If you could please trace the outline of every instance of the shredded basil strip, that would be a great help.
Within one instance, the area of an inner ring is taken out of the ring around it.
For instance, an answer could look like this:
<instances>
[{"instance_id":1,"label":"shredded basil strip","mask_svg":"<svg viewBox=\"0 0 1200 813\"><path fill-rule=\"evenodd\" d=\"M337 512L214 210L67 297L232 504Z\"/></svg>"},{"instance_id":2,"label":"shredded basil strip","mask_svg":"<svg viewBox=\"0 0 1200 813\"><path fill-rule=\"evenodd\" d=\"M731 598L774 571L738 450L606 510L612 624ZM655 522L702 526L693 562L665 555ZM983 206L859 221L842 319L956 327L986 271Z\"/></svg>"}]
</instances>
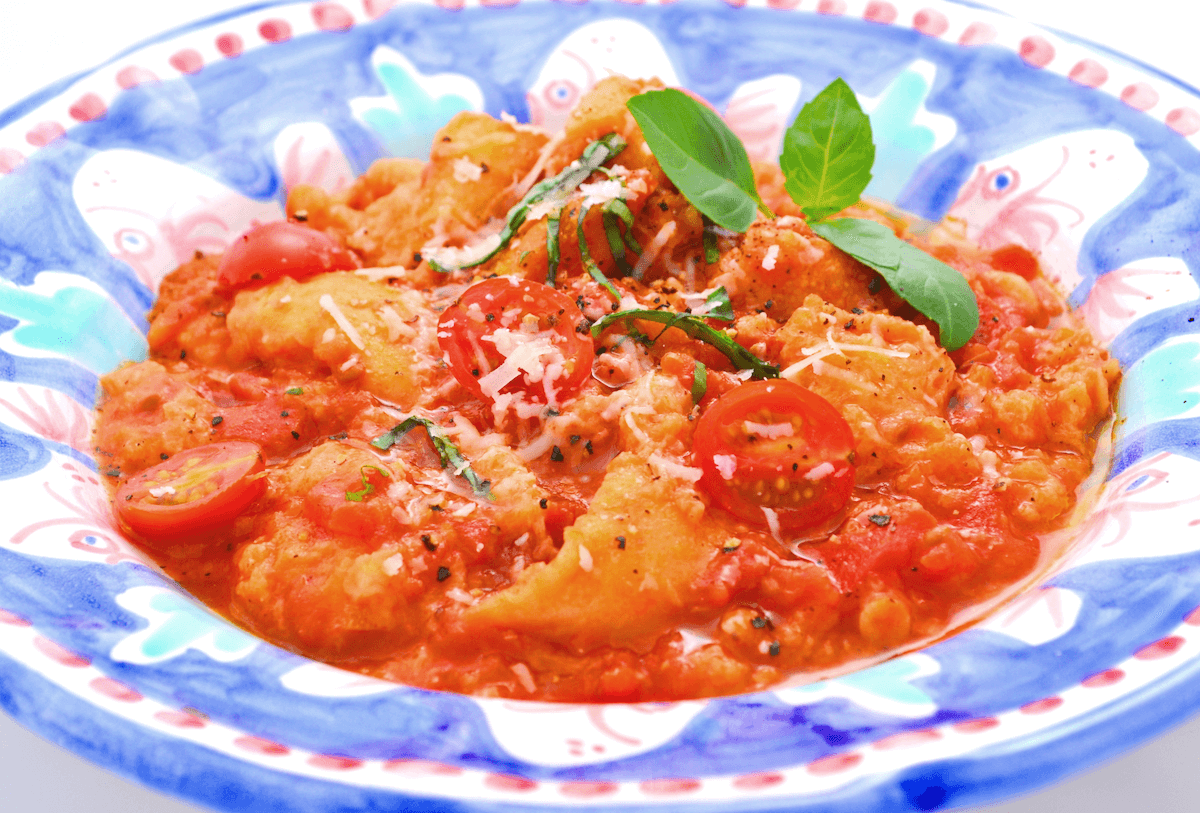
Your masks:
<instances>
[{"instance_id":1,"label":"shredded basil strip","mask_svg":"<svg viewBox=\"0 0 1200 813\"><path fill-rule=\"evenodd\" d=\"M626 228L623 238L626 246L632 251L640 255L643 250L633 234L634 217L628 206L623 199L617 198L605 204L603 211L617 216Z\"/></svg>"},{"instance_id":2,"label":"shredded basil strip","mask_svg":"<svg viewBox=\"0 0 1200 813\"><path fill-rule=\"evenodd\" d=\"M365 465L360 467L360 475L363 488L358 491L346 491L345 496L347 501L361 502L369 494L375 491L375 487L367 479L367 470L373 470L385 477L389 477L390 473L379 467L372 465Z\"/></svg>"},{"instance_id":3,"label":"shredded basil strip","mask_svg":"<svg viewBox=\"0 0 1200 813\"><path fill-rule=\"evenodd\" d=\"M604 330L616 323L640 320L662 324L669 328L678 328L690 337L711 345L728 358L737 369L751 370L753 379L778 378L780 368L759 358L738 344L724 332L711 327L704 321L705 317L658 310L635 309L616 312L603 317L591 327L592 337L597 339Z\"/></svg>"},{"instance_id":4,"label":"shredded basil strip","mask_svg":"<svg viewBox=\"0 0 1200 813\"><path fill-rule=\"evenodd\" d=\"M734 321L735 316L730 298L724 286L720 286L708 294L706 298L707 309L704 314L696 314L707 318L730 322Z\"/></svg>"},{"instance_id":5,"label":"shredded basil strip","mask_svg":"<svg viewBox=\"0 0 1200 813\"><path fill-rule=\"evenodd\" d=\"M490 481L481 478L473 469L457 447L440 429L433 421L417 416L410 416L383 435L371 442L372 447L385 451L394 445L410 431L419 426L424 427L433 446L438 455L443 468L449 469L466 480L475 494L489 500L495 499L490 487Z\"/></svg>"},{"instance_id":6,"label":"shredded basil strip","mask_svg":"<svg viewBox=\"0 0 1200 813\"><path fill-rule=\"evenodd\" d=\"M693 381L691 389L691 395L694 404L698 405L705 395L707 390L707 369L703 362L696 360L693 375Z\"/></svg>"},{"instance_id":7,"label":"shredded basil strip","mask_svg":"<svg viewBox=\"0 0 1200 813\"><path fill-rule=\"evenodd\" d=\"M703 232L703 245L705 261L706 265L714 265L719 261L720 257L717 244L716 233L710 228L706 227Z\"/></svg>"},{"instance_id":8,"label":"shredded basil strip","mask_svg":"<svg viewBox=\"0 0 1200 813\"><path fill-rule=\"evenodd\" d=\"M857 203L871 179L875 153L870 120L860 107L853 91L845 81L838 77L803 107L785 134L780 163L788 193L810 220L819 220Z\"/></svg>"},{"instance_id":9,"label":"shredded basil strip","mask_svg":"<svg viewBox=\"0 0 1200 813\"><path fill-rule=\"evenodd\" d=\"M774 216L758 194L753 170L743 144L716 112L676 88L644 92L628 100L626 105L640 127L642 134L663 171L690 203L716 223L732 231L745 232L754 221L759 210L768 217Z\"/></svg>"},{"instance_id":10,"label":"shredded basil strip","mask_svg":"<svg viewBox=\"0 0 1200 813\"><path fill-rule=\"evenodd\" d=\"M591 277L607 291L614 301L619 302L622 297L591 256L584 229L584 223L590 207L582 206L577 221L577 235L580 253L583 265Z\"/></svg>"},{"instance_id":11,"label":"shredded basil strip","mask_svg":"<svg viewBox=\"0 0 1200 813\"><path fill-rule=\"evenodd\" d=\"M626 258L626 248L621 235L618 217L605 206L602 212L603 226L610 251L622 276L630 276L633 270Z\"/></svg>"},{"instance_id":12,"label":"shredded basil strip","mask_svg":"<svg viewBox=\"0 0 1200 813\"><path fill-rule=\"evenodd\" d=\"M551 287L555 287L558 268L560 261L560 251L559 240L560 222L562 210L560 208L547 216L547 231L546 240L548 265L546 279L546 284Z\"/></svg>"},{"instance_id":13,"label":"shredded basil strip","mask_svg":"<svg viewBox=\"0 0 1200 813\"><path fill-rule=\"evenodd\" d=\"M621 152L626 146L625 140L618 133L611 133L589 144L583 152L579 160L571 164L554 177L538 183L516 204L508 211L498 246L479 260L455 266L443 266L430 259L430 265L435 271L448 272L477 266L490 259L506 246L526 219L532 206L550 199L563 199L610 159Z\"/></svg>"},{"instance_id":14,"label":"shredded basil strip","mask_svg":"<svg viewBox=\"0 0 1200 813\"><path fill-rule=\"evenodd\" d=\"M978 329L979 313L976 298L965 278L958 271L897 237L888 227L867 219L844 218L809 224L814 232L854 258L876 270L900 297L938 324L941 344L949 351L957 350L967 343Z\"/></svg>"}]
</instances>

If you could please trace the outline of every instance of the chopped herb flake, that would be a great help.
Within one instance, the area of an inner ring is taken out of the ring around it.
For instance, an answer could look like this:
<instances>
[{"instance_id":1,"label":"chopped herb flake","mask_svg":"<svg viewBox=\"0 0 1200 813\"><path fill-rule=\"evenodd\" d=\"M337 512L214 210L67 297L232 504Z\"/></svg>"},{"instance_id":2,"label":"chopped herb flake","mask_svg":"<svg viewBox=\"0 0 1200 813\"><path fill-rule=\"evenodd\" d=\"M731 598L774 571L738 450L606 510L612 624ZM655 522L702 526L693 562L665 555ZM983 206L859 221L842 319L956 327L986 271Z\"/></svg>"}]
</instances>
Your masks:
<instances>
[{"instance_id":1,"label":"chopped herb flake","mask_svg":"<svg viewBox=\"0 0 1200 813\"><path fill-rule=\"evenodd\" d=\"M360 468L360 475L363 488L357 491L347 491L345 497L347 501L362 502L367 495L375 491L374 485L368 481L368 470L374 470L384 477L389 477L390 473L379 467L371 465L365 465Z\"/></svg>"},{"instance_id":2,"label":"chopped herb flake","mask_svg":"<svg viewBox=\"0 0 1200 813\"><path fill-rule=\"evenodd\" d=\"M870 522L880 527L885 527L889 525L891 521L890 515L882 514L873 514L868 517Z\"/></svg>"},{"instance_id":3,"label":"chopped herb flake","mask_svg":"<svg viewBox=\"0 0 1200 813\"><path fill-rule=\"evenodd\" d=\"M780 654L781 646L780 641L773 641L770 645L768 649L768 654L772 657L776 657Z\"/></svg>"},{"instance_id":4,"label":"chopped herb flake","mask_svg":"<svg viewBox=\"0 0 1200 813\"><path fill-rule=\"evenodd\" d=\"M219 425L223 422L223 416L214 416L211 421L211 425L215 427Z\"/></svg>"},{"instance_id":5,"label":"chopped herb flake","mask_svg":"<svg viewBox=\"0 0 1200 813\"><path fill-rule=\"evenodd\" d=\"M691 394L694 404L698 405L705 395L707 390L707 369L703 362L696 360L693 372L693 382L691 388Z\"/></svg>"},{"instance_id":6,"label":"chopped herb flake","mask_svg":"<svg viewBox=\"0 0 1200 813\"><path fill-rule=\"evenodd\" d=\"M285 390L285 394L292 395L302 395L304 391L302 387L293 387Z\"/></svg>"},{"instance_id":7,"label":"chopped herb flake","mask_svg":"<svg viewBox=\"0 0 1200 813\"><path fill-rule=\"evenodd\" d=\"M448 567L440 566L437 571L437 580L440 582L447 580L450 577L451 573Z\"/></svg>"}]
</instances>

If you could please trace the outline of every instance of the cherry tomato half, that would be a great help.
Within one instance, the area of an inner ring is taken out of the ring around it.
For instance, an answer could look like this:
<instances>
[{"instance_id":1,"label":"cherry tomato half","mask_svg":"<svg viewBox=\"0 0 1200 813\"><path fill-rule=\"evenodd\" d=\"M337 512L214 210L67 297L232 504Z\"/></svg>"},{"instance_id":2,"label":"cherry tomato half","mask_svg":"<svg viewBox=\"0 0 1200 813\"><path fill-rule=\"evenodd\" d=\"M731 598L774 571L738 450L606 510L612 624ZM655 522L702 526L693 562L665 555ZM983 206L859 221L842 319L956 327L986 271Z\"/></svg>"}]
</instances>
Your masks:
<instances>
[{"instance_id":1,"label":"cherry tomato half","mask_svg":"<svg viewBox=\"0 0 1200 813\"><path fill-rule=\"evenodd\" d=\"M260 447L250 442L228 441L201 446L186 450L128 479L117 489L114 500L118 519L131 530L152 542L190 536L219 527L233 520L263 494L266 488L265 466Z\"/></svg>"},{"instance_id":2,"label":"cherry tomato half","mask_svg":"<svg viewBox=\"0 0 1200 813\"><path fill-rule=\"evenodd\" d=\"M533 403L556 405L577 392L592 370L593 346L582 312L568 296L546 285L514 277L494 277L471 286L439 318L438 343L449 359L451 373L471 393L486 400L502 402L506 396L522 393Z\"/></svg>"},{"instance_id":3,"label":"cherry tomato half","mask_svg":"<svg viewBox=\"0 0 1200 813\"><path fill-rule=\"evenodd\" d=\"M794 530L815 525L836 515L847 503L855 482L855 468L852 461L855 440L847 423L829 402L800 385L785 380L749 381L717 399L697 422L693 450L696 463L703 472L700 485L718 505L739 518L758 525L769 524L767 510L773 511L781 529Z\"/></svg>"},{"instance_id":4,"label":"cherry tomato half","mask_svg":"<svg viewBox=\"0 0 1200 813\"><path fill-rule=\"evenodd\" d=\"M359 265L354 255L324 233L297 223L286 221L277 221L258 226L240 236L225 252L218 267L218 283L221 288L229 289L264 284L286 276L298 279L322 272L356 269Z\"/></svg>"}]
</instances>

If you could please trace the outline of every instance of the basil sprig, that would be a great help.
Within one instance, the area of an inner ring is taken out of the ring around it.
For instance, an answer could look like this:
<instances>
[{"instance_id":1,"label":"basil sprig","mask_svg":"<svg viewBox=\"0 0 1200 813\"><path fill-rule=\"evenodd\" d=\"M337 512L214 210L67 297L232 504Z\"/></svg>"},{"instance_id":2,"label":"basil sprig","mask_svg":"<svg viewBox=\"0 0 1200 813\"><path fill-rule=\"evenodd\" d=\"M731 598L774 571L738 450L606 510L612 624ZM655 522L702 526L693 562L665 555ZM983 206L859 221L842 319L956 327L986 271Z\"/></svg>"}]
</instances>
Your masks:
<instances>
[{"instance_id":1,"label":"basil sprig","mask_svg":"<svg viewBox=\"0 0 1200 813\"><path fill-rule=\"evenodd\" d=\"M490 500L495 499L490 487L490 481L482 478L472 469L469 463L458 448L441 430L433 421L417 416L410 416L383 435L370 442L373 447L385 451L397 443L410 431L419 426L424 427L443 468L452 470L454 474L464 478L477 496Z\"/></svg>"},{"instance_id":2,"label":"basil sprig","mask_svg":"<svg viewBox=\"0 0 1200 813\"><path fill-rule=\"evenodd\" d=\"M500 232L498 246L482 257L461 265L445 266L430 258L430 265L437 271L446 272L478 266L490 259L505 247L523 224L533 206L548 201L563 201L607 161L621 152L627 144L619 134L611 133L589 144L578 159L555 176L538 183L516 204L507 213L504 226Z\"/></svg>"},{"instance_id":3,"label":"basil sprig","mask_svg":"<svg viewBox=\"0 0 1200 813\"><path fill-rule=\"evenodd\" d=\"M758 379L775 378L779 377L779 367L762 360L736 342L725 332L711 327L705 321L707 317L662 310L630 309L606 315L590 327L593 338L599 338L606 329L617 323L629 323L637 319L665 325L667 329L676 327L690 337L709 344L726 356L737 369L752 370L752 378Z\"/></svg>"},{"instance_id":4,"label":"basil sprig","mask_svg":"<svg viewBox=\"0 0 1200 813\"><path fill-rule=\"evenodd\" d=\"M714 111L679 90L667 89L646 92L628 100L627 106L637 122L648 145L666 175L692 205L722 227L740 232L746 231L760 210L770 218L773 214L759 196L749 158L742 143Z\"/></svg>"},{"instance_id":5,"label":"basil sprig","mask_svg":"<svg viewBox=\"0 0 1200 813\"><path fill-rule=\"evenodd\" d=\"M896 237L888 228L867 219L826 219L858 202L870 181L875 152L869 120L846 82L838 78L804 106L786 133L780 163L788 193L805 214L813 231L846 253L878 272L899 296L939 326L941 344L948 350L957 350L970 340L978 326L978 305L972 289L958 271ZM761 204L756 192L746 190L746 178L753 188L753 173L743 148L738 159L727 145L736 137L713 112L675 90L670 105L655 100L668 91L652 91L630 99L628 105L665 173L694 206L722 227L744 233L756 217L748 197ZM723 221L706 207L715 199L740 216ZM685 134L675 139L663 139L661 132ZM695 144L701 138L713 138L714 145ZM706 261L711 264L711 251L706 243ZM713 155L729 156L726 161L714 160ZM690 104L680 103L676 97L686 98Z\"/></svg>"},{"instance_id":6,"label":"basil sprig","mask_svg":"<svg viewBox=\"0 0 1200 813\"><path fill-rule=\"evenodd\" d=\"M979 315L976 297L963 276L956 270L897 237L889 228L871 220L847 218L826 221L827 217L857 202L869 183L875 154L869 118L863 113L852 90L840 77L804 106L786 134L780 164L785 176L785 189L809 219L810 229L833 245L878 272L899 296L938 325L941 343L949 351L965 346L978 328Z\"/></svg>"}]
</instances>

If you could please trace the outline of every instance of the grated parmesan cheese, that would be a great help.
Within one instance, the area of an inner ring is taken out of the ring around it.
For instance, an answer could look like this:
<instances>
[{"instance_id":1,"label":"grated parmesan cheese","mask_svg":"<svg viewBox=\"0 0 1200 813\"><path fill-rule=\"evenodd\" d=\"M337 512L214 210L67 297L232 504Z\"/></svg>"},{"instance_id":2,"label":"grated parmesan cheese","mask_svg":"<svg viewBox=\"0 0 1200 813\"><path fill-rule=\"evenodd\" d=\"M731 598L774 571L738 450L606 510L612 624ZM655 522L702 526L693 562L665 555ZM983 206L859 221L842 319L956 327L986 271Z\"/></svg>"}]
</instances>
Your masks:
<instances>
[{"instance_id":1,"label":"grated parmesan cheese","mask_svg":"<svg viewBox=\"0 0 1200 813\"><path fill-rule=\"evenodd\" d=\"M750 434L754 434L769 440L773 440L782 437L787 437L795 435L795 430L791 423L784 423L764 424L747 420L743 422L743 430Z\"/></svg>"},{"instance_id":2,"label":"grated parmesan cheese","mask_svg":"<svg viewBox=\"0 0 1200 813\"><path fill-rule=\"evenodd\" d=\"M397 553L385 559L382 563L382 567L386 575L393 577L400 573L404 566L404 561L403 554Z\"/></svg>"},{"instance_id":3,"label":"grated parmesan cheese","mask_svg":"<svg viewBox=\"0 0 1200 813\"><path fill-rule=\"evenodd\" d=\"M394 308L385 304L378 310L381 319L388 330L388 343L394 343L400 338L413 339L417 332L406 324Z\"/></svg>"},{"instance_id":4,"label":"grated parmesan cheese","mask_svg":"<svg viewBox=\"0 0 1200 813\"><path fill-rule=\"evenodd\" d=\"M482 177L483 171L481 166L474 163L466 157L459 157L452 163L453 175L456 182L463 183L476 182Z\"/></svg>"},{"instance_id":5,"label":"grated parmesan cheese","mask_svg":"<svg viewBox=\"0 0 1200 813\"><path fill-rule=\"evenodd\" d=\"M638 280L652 264L677 230L677 223L672 220L663 225L659 231L646 246L644 251L632 270L631 275Z\"/></svg>"},{"instance_id":6,"label":"grated parmesan cheese","mask_svg":"<svg viewBox=\"0 0 1200 813\"><path fill-rule=\"evenodd\" d=\"M775 539L782 542L781 533L781 528L776 511L764 506L762 510L766 518L769 530Z\"/></svg>"},{"instance_id":7,"label":"grated parmesan cheese","mask_svg":"<svg viewBox=\"0 0 1200 813\"><path fill-rule=\"evenodd\" d=\"M684 293L682 297L689 311L694 315L699 316L703 316L709 313L717 304L708 300L708 297L717 291L717 287L712 287L696 293Z\"/></svg>"},{"instance_id":8,"label":"grated parmesan cheese","mask_svg":"<svg viewBox=\"0 0 1200 813\"><path fill-rule=\"evenodd\" d=\"M429 244L421 248L420 252L424 258L443 267L449 268L470 266L480 261L499 247L501 243L501 237L499 233L495 233L471 245L460 247L446 247Z\"/></svg>"},{"instance_id":9,"label":"grated parmesan cheese","mask_svg":"<svg viewBox=\"0 0 1200 813\"><path fill-rule=\"evenodd\" d=\"M372 282L377 282L392 277L401 276L409 270L403 266L397 265L395 266L389 266L370 268L361 268L354 271L355 274L365 278Z\"/></svg>"},{"instance_id":10,"label":"grated parmesan cheese","mask_svg":"<svg viewBox=\"0 0 1200 813\"><path fill-rule=\"evenodd\" d=\"M812 481L823 479L834 472L834 466L829 461L825 461L804 474L804 479Z\"/></svg>"},{"instance_id":11,"label":"grated parmesan cheese","mask_svg":"<svg viewBox=\"0 0 1200 813\"><path fill-rule=\"evenodd\" d=\"M531 694L536 691L536 685L533 679L530 669L523 663L516 663L511 665L511 669L524 689Z\"/></svg>"},{"instance_id":12,"label":"grated parmesan cheese","mask_svg":"<svg viewBox=\"0 0 1200 813\"><path fill-rule=\"evenodd\" d=\"M732 479L737 469L737 458L733 455L714 455L713 460L721 477L727 481Z\"/></svg>"},{"instance_id":13,"label":"grated parmesan cheese","mask_svg":"<svg viewBox=\"0 0 1200 813\"><path fill-rule=\"evenodd\" d=\"M584 183L579 186L579 191L585 195L582 207L601 206L617 199L625 199L628 195L628 191L621 181L616 179L606 179L592 183Z\"/></svg>"},{"instance_id":14,"label":"grated parmesan cheese","mask_svg":"<svg viewBox=\"0 0 1200 813\"><path fill-rule=\"evenodd\" d=\"M475 605L476 599L463 589L458 587L454 587L446 590L446 596L457 602L467 605Z\"/></svg>"},{"instance_id":15,"label":"grated parmesan cheese","mask_svg":"<svg viewBox=\"0 0 1200 813\"><path fill-rule=\"evenodd\" d=\"M649 456L648 461L650 465L659 476L675 478L694 483L703 477L703 473L701 469L684 465L655 453Z\"/></svg>"},{"instance_id":16,"label":"grated parmesan cheese","mask_svg":"<svg viewBox=\"0 0 1200 813\"><path fill-rule=\"evenodd\" d=\"M771 271L775 269L780 248L777 244L772 244L767 250L760 264L764 270Z\"/></svg>"},{"instance_id":17,"label":"grated parmesan cheese","mask_svg":"<svg viewBox=\"0 0 1200 813\"><path fill-rule=\"evenodd\" d=\"M340 365L339 370L345 372L360 362L360 358L358 354L353 354L344 362Z\"/></svg>"},{"instance_id":18,"label":"grated parmesan cheese","mask_svg":"<svg viewBox=\"0 0 1200 813\"><path fill-rule=\"evenodd\" d=\"M594 562L593 558L589 550L581 544L578 548L579 554L579 562L580 568L586 572L590 572L593 570Z\"/></svg>"},{"instance_id":19,"label":"grated parmesan cheese","mask_svg":"<svg viewBox=\"0 0 1200 813\"><path fill-rule=\"evenodd\" d=\"M357 329L353 326L340 308L329 294L322 294L318 301L319 306L330 314L334 320L358 350L365 350L365 344Z\"/></svg>"},{"instance_id":20,"label":"grated parmesan cheese","mask_svg":"<svg viewBox=\"0 0 1200 813\"><path fill-rule=\"evenodd\" d=\"M160 487L152 487L148 489L148 493L155 498L160 498L164 496L177 494L174 487L169 485L165 485Z\"/></svg>"}]
</instances>

